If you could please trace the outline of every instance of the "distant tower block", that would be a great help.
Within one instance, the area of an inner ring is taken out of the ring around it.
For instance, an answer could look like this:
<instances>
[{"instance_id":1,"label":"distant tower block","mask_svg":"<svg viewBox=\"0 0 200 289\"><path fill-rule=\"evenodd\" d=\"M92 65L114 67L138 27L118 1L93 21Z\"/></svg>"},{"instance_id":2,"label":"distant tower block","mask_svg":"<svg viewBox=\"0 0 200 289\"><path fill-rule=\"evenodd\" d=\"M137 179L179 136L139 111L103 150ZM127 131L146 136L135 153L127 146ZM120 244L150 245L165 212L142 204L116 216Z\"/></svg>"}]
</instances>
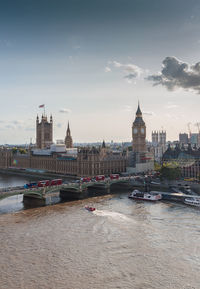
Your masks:
<instances>
[{"instance_id":1,"label":"distant tower block","mask_svg":"<svg viewBox=\"0 0 200 289\"><path fill-rule=\"evenodd\" d=\"M41 122L39 122L39 118L37 115L36 122L36 140L37 148L42 149L49 148L50 146L53 142L53 123L52 114L50 117L50 122L48 122L47 117L48 116L42 115Z\"/></svg>"},{"instance_id":2,"label":"distant tower block","mask_svg":"<svg viewBox=\"0 0 200 289\"><path fill-rule=\"evenodd\" d=\"M152 131L152 142L154 146L157 145L158 145L159 140L158 136L158 132L156 131Z\"/></svg>"},{"instance_id":3,"label":"distant tower block","mask_svg":"<svg viewBox=\"0 0 200 289\"><path fill-rule=\"evenodd\" d=\"M166 131L160 131L159 134L159 142L160 144L165 146L166 144Z\"/></svg>"},{"instance_id":4,"label":"distant tower block","mask_svg":"<svg viewBox=\"0 0 200 289\"><path fill-rule=\"evenodd\" d=\"M66 133L65 142L66 148L73 148L73 141L71 135L70 129L69 126L69 121L68 123L67 132Z\"/></svg>"},{"instance_id":5,"label":"distant tower block","mask_svg":"<svg viewBox=\"0 0 200 289\"><path fill-rule=\"evenodd\" d=\"M166 145L166 132L164 131L152 131L152 143L154 146L161 145Z\"/></svg>"},{"instance_id":6,"label":"distant tower block","mask_svg":"<svg viewBox=\"0 0 200 289\"><path fill-rule=\"evenodd\" d=\"M133 151L137 153L142 153L146 152L146 126L144 120L143 122L142 114L139 103L138 104L138 108L136 113L136 117L133 123L132 128L132 141Z\"/></svg>"}]
</instances>

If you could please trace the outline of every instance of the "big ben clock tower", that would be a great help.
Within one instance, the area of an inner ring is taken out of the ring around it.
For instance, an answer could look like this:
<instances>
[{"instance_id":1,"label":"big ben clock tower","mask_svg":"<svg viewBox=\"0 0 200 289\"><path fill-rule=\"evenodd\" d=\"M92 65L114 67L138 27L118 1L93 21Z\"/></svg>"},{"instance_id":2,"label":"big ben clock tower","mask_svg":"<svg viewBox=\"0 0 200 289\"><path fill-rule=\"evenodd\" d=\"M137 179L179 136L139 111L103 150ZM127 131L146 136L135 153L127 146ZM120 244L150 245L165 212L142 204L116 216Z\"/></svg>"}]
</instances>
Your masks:
<instances>
[{"instance_id":1,"label":"big ben clock tower","mask_svg":"<svg viewBox=\"0 0 200 289\"><path fill-rule=\"evenodd\" d=\"M136 153L145 153L146 151L146 140L145 142L146 136L146 126L144 120L143 122L142 114L139 103L138 104L138 109L137 107L136 117L133 123L132 128L132 143L133 151Z\"/></svg>"}]
</instances>

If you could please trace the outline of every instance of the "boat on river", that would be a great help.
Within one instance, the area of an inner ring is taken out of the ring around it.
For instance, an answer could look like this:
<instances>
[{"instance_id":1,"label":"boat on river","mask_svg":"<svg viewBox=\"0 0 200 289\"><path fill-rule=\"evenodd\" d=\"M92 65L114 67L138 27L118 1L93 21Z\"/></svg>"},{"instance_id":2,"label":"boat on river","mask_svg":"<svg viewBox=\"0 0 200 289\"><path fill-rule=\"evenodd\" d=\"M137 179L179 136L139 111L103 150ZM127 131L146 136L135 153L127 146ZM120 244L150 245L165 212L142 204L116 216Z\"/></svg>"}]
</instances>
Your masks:
<instances>
[{"instance_id":1,"label":"boat on river","mask_svg":"<svg viewBox=\"0 0 200 289\"><path fill-rule=\"evenodd\" d=\"M184 202L185 204L193 206L200 207L200 198L192 197L190 198L185 198Z\"/></svg>"},{"instance_id":2,"label":"boat on river","mask_svg":"<svg viewBox=\"0 0 200 289\"><path fill-rule=\"evenodd\" d=\"M162 199L162 195L160 193L154 192L142 192L138 190L135 190L130 193L129 198L136 199L136 200L153 201L157 201L161 199Z\"/></svg>"},{"instance_id":3,"label":"boat on river","mask_svg":"<svg viewBox=\"0 0 200 289\"><path fill-rule=\"evenodd\" d=\"M89 211L95 211L95 208L93 207L86 206L85 209Z\"/></svg>"}]
</instances>

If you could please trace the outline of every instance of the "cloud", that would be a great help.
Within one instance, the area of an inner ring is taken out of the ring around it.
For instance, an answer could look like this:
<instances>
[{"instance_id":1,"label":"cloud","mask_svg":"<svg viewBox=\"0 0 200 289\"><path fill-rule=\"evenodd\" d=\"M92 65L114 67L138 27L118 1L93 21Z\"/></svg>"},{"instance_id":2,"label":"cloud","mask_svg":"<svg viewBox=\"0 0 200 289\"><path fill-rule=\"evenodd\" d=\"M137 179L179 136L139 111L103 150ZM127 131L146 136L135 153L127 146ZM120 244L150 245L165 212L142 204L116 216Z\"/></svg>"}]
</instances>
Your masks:
<instances>
[{"instance_id":1,"label":"cloud","mask_svg":"<svg viewBox=\"0 0 200 289\"><path fill-rule=\"evenodd\" d=\"M56 127L57 126L59 128L63 127L62 126L62 123L57 123Z\"/></svg>"},{"instance_id":2,"label":"cloud","mask_svg":"<svg viewBox=\"0 0 200 289\"><path fill-rule=\"evenodd\" d=\"M35 131L36 129L37 128L33 127L29 126L31 127L26 127L25 130L28 131Z\"/></svg>"},{"instance_id":3,"label":"cloud","mask_svg":"<svg viewBox=\"0 0 200 289\"><path fill-rule=\"evenodd\" d=\"M11 125L7 124L9 125L5 125L5 128L8 129L15 129L15 127Z\"/></svg>"},{"instance_id":4,"label":"cloud","mask_svg":"<svg viewBox=\"0 0 200 289\"><path fill-rule=\"evenodd\" d=\"M71 110L66 108L63 108L59 110L60 113L64 113L67 114L71 112Z\"/></svg>"},{"instance_id":5,"label":"cloud","mask_svg":"<svg viewBox=\"0 0 200 289\"><path fill-rule=\"evenodd\" d=\"M168 90L173 91L179 88L184 88L182 89L188 90L190 89L199 93L200 93L200 61L193 65L190 65L181 61L174 57L167 57L163 60L162 65L162 71L157 74L151 75L146 78L151 81L155 84L153 85L161 85L165 86Z\"/></svg>"},{"instance_id":6,"label":"cloud","mask_svg":"<svg viewBox=\"0 0 200 289\"><path fill-rule=\"evenodd\" d=\"M110 65L111 66L114 67L112 68L118 69L124 74L124 78L129 82L132 82L132 80L138 78L143 72L143 70L139 67L136 65L131 63L127 64L123 64L117 61L109 61L108 63L110 66L107 66L105 69L106 72L110 72L111 70Z\"/></svg>"},{"instance_id":7,"label":"cloud","mask_svg":"<svg viewBox=\"0 0 200 289\"><path fill-rule=\"evenodd\" d=\"M1 129L5 130L22 131L35 131L35 126L33 126L33 120L30 121L29 118L27 121L17 120L2 121L2 124L0 120L0 123L2 127Z\"/></svg>"},{"instance_id":8,"label":"cloud","mask_svg":"<svg viewBox=\"0 0 200 289\"><path fill-rule=\"evenodd\" d=\"M19 125L23 124L23 121L18 120L14 120L9 122L15 125Z\"/></svg>"},{"instance_id":9,"label":"cloud","mask_svg":"<svg viewBox=\"0 0 200 289\"><path fill-rule=\"evenodd\" d=\"M167 109L171 109L176 108L179 106L175 104L169 104L165 106Z\"/></svg>"},{"instance_id":10,"label":"cloud","mask_svg":"<svg viewBox=\"0 0 200 289\"><path fill-rule=\"evenodd\" d=\"M107 66L106 68L105 66L105 72L111 72L111 68Z\"/></svg>"},{"instance_id":11,"label":"cloud","mask_svg":"<svg viewBox=\"0 0 200 289\"><path fill-rule=\"evenodd\" d=\"M129 105L124 105L123 107L123 111L128 112L132 112L133 110L131 106Z\"/></svg>"},{"instance_id":12,"label":"cloud","mask_svg":"<svg viewBox=\"0 0 200 289\"><path fill-rule=\"evenodd\" d=\"M156 114L154 112L146 111L145 111L141 114L149 116L154 116Z\"/></svg>"},{"instance_id":13,"label":"cloud","mask_svg":"<svg viewBox=\"0 0 200 289\"><path fill-rule=\"evenodd\" d=\"M137 74L135 73L131 73L123 77L130 80L131 80L137 77Z\"/></svg>"}]
</instances>

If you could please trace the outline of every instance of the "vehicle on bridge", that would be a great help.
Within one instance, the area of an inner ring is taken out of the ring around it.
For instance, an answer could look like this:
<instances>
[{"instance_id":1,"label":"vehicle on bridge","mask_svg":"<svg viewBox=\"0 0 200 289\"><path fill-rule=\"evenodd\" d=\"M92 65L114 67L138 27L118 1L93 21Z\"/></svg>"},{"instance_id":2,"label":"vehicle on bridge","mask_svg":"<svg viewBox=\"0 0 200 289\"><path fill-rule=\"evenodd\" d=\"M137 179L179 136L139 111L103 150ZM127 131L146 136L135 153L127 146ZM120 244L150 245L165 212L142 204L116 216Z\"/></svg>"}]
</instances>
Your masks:
<instances>
[{"instance_id":1,"label":"vehicle on bridge","mask_svg":"<svg viewBox=\"0 0 200 289\"><path fill-rule=\"evenodd\" d=\"M51 180L44 180L37 182L31 182L27 184L24 185L24 188L28 189L33 188L42 187L53 186L57 186L62 184L63 183L62 179L52 179L54 180L49 181Z\"/></svg>"},{"instance_id":2,"label":"vehicle on bridge","mask_svg":"<svg viewBox=\"0 0 200 289\"><path fill-rule=\"evenodd\" d=\"M119 179L119 174L111 174L110 177L111 180L115 179Z\"/></svg>"},{"instance_id":3,"label":"vehicle on bridge","mask_svg":"<svg viewBox=\"0 0 200 289\"><path fill-rule=\"evenodd\" d=\"M24 188L27 189L32 188L36 188L38 186L37 182L31 182L29 183L24 185Z\"/></svg>"},{"instance_id":4,"label":"vehicle on bridge","mask_svg":"<svg viewBox=\"0 0 200 289\"><path fill-rule=\"evenodd\" d=\"M82 179L81 177L81 182L90 182L91 180L91 178L89 177L83 177Z\"/></svg>"},{"instance_id":5,"label":"vehicle on bridge","mask_svg":"<svg viewBox=\"0 0 200 289\"><path fill-rule=\"evenodd\" d=\"M48 180L43 180L38 182L38 187L42 187L49 186L50 185L50 181Z\"/></svg>"},{"instance_id":6,"label":"vehicle on bridge","mask_svg":"<svg viewBox=\"0 0 200 289\"><path fill-rule=\"evenodd\" d=\"M61 184L63 183L62 180L63 179L55 179L50 181L50 186L62 185Z\"/></svg>"},{"instance_id":7,"label":"vehicle on bridge","mask_svg":"<svg viewBox=\"0 0 200 289\"><path fill-rule=\"evenodd\" d=\"M104 181L105 180L105 176L103 175L99 175L97 176L96 177L96 181Z\"/></svg>"}]
</instances>

